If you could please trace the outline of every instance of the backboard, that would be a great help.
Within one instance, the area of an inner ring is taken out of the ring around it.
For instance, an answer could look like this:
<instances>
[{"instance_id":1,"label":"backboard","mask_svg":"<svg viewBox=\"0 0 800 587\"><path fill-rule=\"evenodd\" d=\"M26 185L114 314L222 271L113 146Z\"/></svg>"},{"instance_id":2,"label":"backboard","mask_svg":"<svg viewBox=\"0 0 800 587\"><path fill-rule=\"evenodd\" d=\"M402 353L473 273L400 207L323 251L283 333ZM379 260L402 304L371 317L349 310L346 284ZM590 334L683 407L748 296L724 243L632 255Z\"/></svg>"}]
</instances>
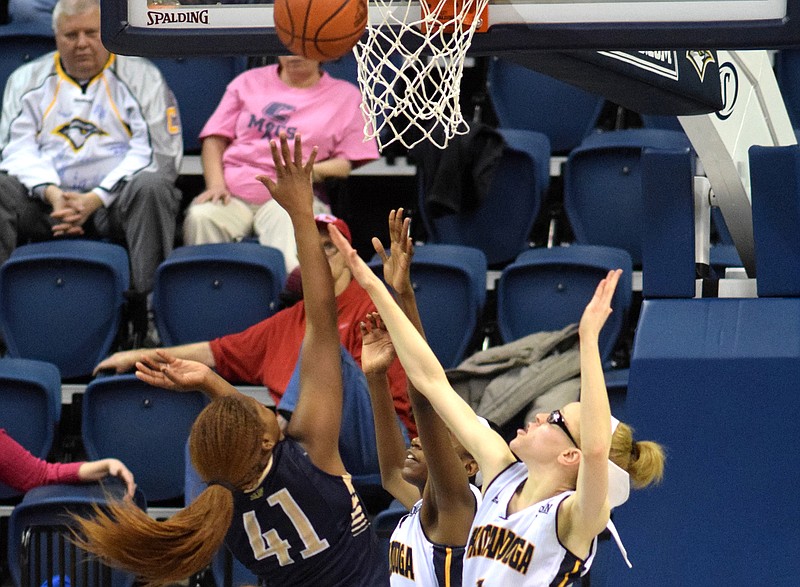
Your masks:
<instances>
[{"instance_id":1,"label":"backboard","mask_svg":"<svg viewBox=\"0 0 800 587\"><path fill-rule=\"evenodd\" d=\"M489 7L489 31L475 35L470 52L474 55L498 55L541 50L626 50L781 48L800 44L800 0L492 0ZM149 56L167 56L225 54L276 55L287 53L274 32L272 3L263 0L183 0L182 5L173 5L179 0L102 0L102 35L104 44L115 53ZM377 22L379 9L370 2L370 18ZM419 4L412 0L411 12L419 14Z\"/></svg>"}]
</instances>

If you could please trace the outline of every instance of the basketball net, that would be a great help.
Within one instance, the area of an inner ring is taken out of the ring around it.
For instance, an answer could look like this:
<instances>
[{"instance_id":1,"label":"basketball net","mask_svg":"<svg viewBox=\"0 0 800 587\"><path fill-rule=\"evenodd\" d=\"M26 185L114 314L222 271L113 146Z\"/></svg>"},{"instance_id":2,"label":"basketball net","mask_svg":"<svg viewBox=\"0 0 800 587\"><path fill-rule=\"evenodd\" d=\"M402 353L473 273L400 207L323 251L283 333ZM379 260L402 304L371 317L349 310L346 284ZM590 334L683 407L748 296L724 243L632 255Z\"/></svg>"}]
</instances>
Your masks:
<instances>
[{"instance_id":1,"label":"basketball net","mask_svg":"<svg viewBox=\"0 0 800 587\"><path fill-rule=\"evenodd\" d=\"M358 79L363 97L361 108L366 120L364 137L376 139L381 150L395 141L409 149L426 139L443 150L454 136L468 133L469 127L462 115L459 100L465 57L475 31L488 29L486 10L489 0L422 0L418 19L414 17L416 0L372 0L372 4L381 14L380 22L373 23L370 17L367 26L367 35L355 46L354 51L358 65Z\"/></svg>"}]
</instances>

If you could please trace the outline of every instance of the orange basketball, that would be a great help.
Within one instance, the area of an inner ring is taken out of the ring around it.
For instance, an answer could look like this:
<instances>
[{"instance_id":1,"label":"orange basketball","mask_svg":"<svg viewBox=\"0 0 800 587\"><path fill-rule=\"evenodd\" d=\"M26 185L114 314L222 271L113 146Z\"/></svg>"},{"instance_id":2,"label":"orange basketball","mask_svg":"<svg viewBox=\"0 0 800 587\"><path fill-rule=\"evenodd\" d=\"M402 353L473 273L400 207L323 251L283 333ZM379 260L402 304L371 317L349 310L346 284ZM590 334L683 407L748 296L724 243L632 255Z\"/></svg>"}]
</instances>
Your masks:
<instances>
[{"instance_id":1,"label":"orange basketball","mask_svg":"<svg viewBox=\"0 0 800 587\"><path fill-rule=\"evenodd\" d=\"M324 61L338 58L350 51L362 36L367 23L367 0L274 0L274 22L279 39L293 54L317 61Z\"/></svg>"}]
</instances>

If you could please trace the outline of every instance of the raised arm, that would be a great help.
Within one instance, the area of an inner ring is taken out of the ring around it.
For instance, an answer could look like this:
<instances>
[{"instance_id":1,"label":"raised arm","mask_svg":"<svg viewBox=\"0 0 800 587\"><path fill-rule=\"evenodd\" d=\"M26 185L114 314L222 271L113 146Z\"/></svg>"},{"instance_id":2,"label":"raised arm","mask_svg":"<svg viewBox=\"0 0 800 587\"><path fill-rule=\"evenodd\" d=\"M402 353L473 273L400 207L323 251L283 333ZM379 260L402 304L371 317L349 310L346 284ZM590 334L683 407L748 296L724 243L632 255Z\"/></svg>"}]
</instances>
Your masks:
<instances>
[{"instance_id":1,"label":"raised arm","mask_svg":"<svg viewBox=\"0 0 800 587\"><path fill-rule=\"evenodd\" d=\"M175 358L197 361L211 367L215 367L215 360L209 342L205 341L157 349L134 349L117 352L102 360L93 370L93 376L102 371L113 371L117 373L124 373L133 369L137 361L148 359L158 362L158 350L164 351Z\"/></svg>"},{"instance_id":2,"label":"raised arm","mask_svg":"<svg viewBox=\"0 0 800 587\"><path fill-rule=\"evenodd\" d=\"M421 497L420 490L401 476L407 452L405 441L399 428L387 375L387 371L396 356L390 338L377 313L371 313L365 317L365 321L361 323L362 343L361 365L367 380L372 409L382 487L409 510Z\"/></svg>"},{"instance_id":3,"label":"raised arm","mask_svg":"<svg viewBox=\"0 0 800 587\"><path fill-rule=\"evenodd\" d=\"M396 351L411 382L432 404L440 416L466 449L474 456L483 471L485 479L491 479L510 463L516 460L502 437L483 425L469 406L451 387L442 367L422 336L404 314L383 284L334 226L330 224L329 231L334 242L345 258L354 277L370 295L389 331Z\"/></svg>"},{"instance_id":4,"label":"raised arm","mask_svg":"<svg viewBox=\"0 0 800 587\"><path fill-rule=\"evenodd\" d=\"M581 460L575 492L564 504L565 522L568 529L566 539L569 543L574 539L583 547L605 528L610 514L608 499L608 461L611 442L611 415L598 344L600 331L611 313L611 302L622 270L610 271L598 285L593 297L585 309L579 325L581 372L580 421L580 437Z\"/></svg>"},{"instance_id":5,"label":"raised arm","mask_svg":"<svg viewBox=\"0 0 800 587\"><path fill-rule=\"evenodd\" d=\"M460 456L454 448L448 428L436 412L429 400L417 390L411 380L408 392L428 468L428 481L423 492L422 519L426 533L433 541L451 544L460 544L466 542L476 506L475 499L469 487L469 476ZM424 337L424 331L411 279L411 264L413 256L413 242L409 236L410 218L403 218L403 208L389 214L389 230L391 245L391 255L387 256L386 251L378 239L373 239L373 246L383 262L385 281L393 287L402 310L416 330Z\"/></svg>"},{"instance_id":6,"label":"raised arm","mask_svg":"<svg viewBox=\"0 0 800 587\"><path fill-rule=\"evenodd\" d=\"M157 349L154 354L143 355L141 359L136 362L136 377L151 385L177 391L189 391L198 390L203 392L212 400L225 396L240 393L234 387L207 365L197 361L177 358L164 349Z\"/></svg>"},{"instance_id":7,"label":"raised arm","mask_svg":"<svg viewBox=\"0 0 800 587\"><path fill-rule=\"evenodd\" d=\"M313 195L311 178L316 152L316 146L307 161L303 163L301 137L296 135L292 154L285 134L281 133L279 146L274 140L270 142L276 171L277 183L266 176L257 177L268 188L272 196L290 216L297 244L298 257L303 275L306 327L300 359L300 392L296 408L287 430L288 435L301 442L315 464L329 474L341 474L345 472L338 449L342 407L342 383L341 358L333 280L330 267L323 249L312 209Z\"/></svg>"}]
</instances>

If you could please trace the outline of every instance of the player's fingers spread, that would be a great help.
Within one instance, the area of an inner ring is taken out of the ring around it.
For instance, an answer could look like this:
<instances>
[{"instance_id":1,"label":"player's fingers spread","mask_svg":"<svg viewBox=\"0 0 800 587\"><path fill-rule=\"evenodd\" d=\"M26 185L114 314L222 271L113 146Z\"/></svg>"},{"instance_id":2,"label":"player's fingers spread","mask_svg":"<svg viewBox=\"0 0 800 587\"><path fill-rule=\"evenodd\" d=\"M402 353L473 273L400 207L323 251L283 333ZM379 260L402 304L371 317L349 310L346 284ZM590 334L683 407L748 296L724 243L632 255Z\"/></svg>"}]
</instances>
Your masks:
<instances>
[{"instance_id":1,"label":"player's fingers spread","mask_svg":"<svg viewBox=\"0 0 800 587\"><path fill-rule=\"evenodd\" d=\"M290 150L287 137L285 132L280 132L280 149L282 157L282 164L286 169L293 160ZM299 134L295 140L298 141L300 140Z\"/></svg>"},{"instance_id":2,"label":"player's fingers spread","mask_svg":"<svg viewBox=\"0 0 800 587\"><path fill-rule=\"evenodd\" d=\"M383 263L388 259L385 249L380 240L376 237L372 237L372 241L373 247L376 252L379 256Z\"/></svg>"},{"instance_id":3,"label":"player's fingers spread","mask_svg":"<svg viewBox=\"0 0 800 587\"><path fill-rule=\"evenodd\" d=\"M275 140L270 140L270 148L273 160L274 167L277 175L279 178L283 173L283 162L280 156L278 146Z\"/></svg>"},{"instance_id":4,"label":"player's fingers spread","mask_svg":"<svg viewBox=\"0 0 800 587\"><path fill-rule=\"evenodd\" d=\"M299 133L294 136L294 162L298 167L302 167L302 139Z\"/></svg>"},{"instance_id":5,"label":"player's fingers spread","mask_svg":"<svg viewBox=\"0 0 800 587\"><path fill-rule=\"evenodd\" d=\"M309 157L306 163L306 170L310 173L316 160L318 152L318 147L314 146L311 150ZM302 165L302 161L297 165Z\"/></svg>"}]
</instances>

